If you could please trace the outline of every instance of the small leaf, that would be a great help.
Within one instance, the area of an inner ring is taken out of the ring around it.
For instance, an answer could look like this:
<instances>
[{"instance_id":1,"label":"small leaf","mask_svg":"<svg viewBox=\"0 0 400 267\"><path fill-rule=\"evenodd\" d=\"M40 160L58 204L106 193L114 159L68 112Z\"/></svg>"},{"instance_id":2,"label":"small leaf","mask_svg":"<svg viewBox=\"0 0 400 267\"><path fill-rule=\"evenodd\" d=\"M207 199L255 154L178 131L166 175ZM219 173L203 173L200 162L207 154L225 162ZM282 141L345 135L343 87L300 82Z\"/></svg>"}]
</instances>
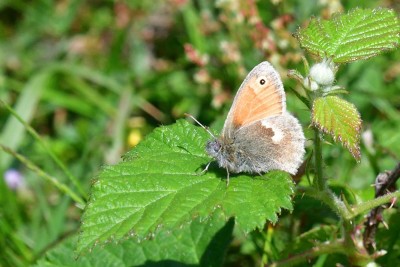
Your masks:
<instances>
[{"instance_id":1,"label":"small leaf","mask_svg":"<svg viewBox=\"0 0 400 267\"><path fill-rule=\"evenodd\" d=\"M361 156L360 151L360 141L361 119L356 107L352 104L336 96L319 97L314 101L312 109L312 124L322 131L331 135L335 141L339 140L346 147L347 147L355 159L359 161Z\"/></svg>"},{"instance_id":2,"label":"small leaf","mask_svg":"<svg viewBox=\"0 0 400 267\"><path fill-rule=\"evenodd\" d=\"M273 171L261 177L253 177L245 175L232 176L228 188L226 184L226 170L212 167L203 175L197 175L211 159L205 154L204 146L210 136L203 129L191 125L185 121L179 120L176 124L158 128L133 150L124 157L124 161L114 166L105 167L92 186L91 197L84 212L80 238L78 244L78 251L90 249L96 243L100 243L112 240L119 240L127 236L134 236L138 239L144 239L157 233L160 228L172 230L185 223L190 222L196 217L205 218L209 217L216 209L220 208L226 217L235 217L237 225L244 231L248 232L256 228L262 228L267 220L277 222L277 214L283 208L292 209L290 196L293 192L293 182L287 173L280 171Z\"/></svg>"},{"instance_id":3,"label":"small leaf","mask_svg":"<svg viewBox=\"0 0 400 267\"><path fill-rule=\"evenodd\" d=\"M330 88L328 89L330 90L326 90L323 92L323 96L329 96L343 94L348 94L349 92L345 89L342 87L338 86L334 86Z\"/></svg>"},{"instance_id":4,"label":"small leaf","mask_svg":"<svg viewBox=\"0 0 400 267\"><path fill-rule=\"evenodd\" d=\"M141 265L150 266L221 266L224 258L223 256L231 242L234 223L233 220L225 221L221 212L215 212L206 225L198 219L190 224L186 224L183 228L170 232L160 231L154 239L145 241L139 243L131 239L125 240L117 244L110 244L105 247L96 246L91 253L83 254L76 260L74 256L74 248L77 241L76 237L69 238L56 247L50 250L36 263L35 267L44 266L74 266L78 267L115 266L137 266Z\"/></svg>"},{"instance_id":5,"label":"small leaf","mask_svg":"<svg viewBox=\"0 0 400 267\"><path fill-rule=\"evenodd\" d=\"M317 55L321 58L332 58L334 62L340 63L369 58L385 51L393 49L399 45L400 22L394 10L380 8L382 9L355 9L346 14L336 14L329 20L322 20L315 18L312 19L307 27L298 30L296 35L302 47L306 49L311 53Z\"/></svg>"}]
</instances>

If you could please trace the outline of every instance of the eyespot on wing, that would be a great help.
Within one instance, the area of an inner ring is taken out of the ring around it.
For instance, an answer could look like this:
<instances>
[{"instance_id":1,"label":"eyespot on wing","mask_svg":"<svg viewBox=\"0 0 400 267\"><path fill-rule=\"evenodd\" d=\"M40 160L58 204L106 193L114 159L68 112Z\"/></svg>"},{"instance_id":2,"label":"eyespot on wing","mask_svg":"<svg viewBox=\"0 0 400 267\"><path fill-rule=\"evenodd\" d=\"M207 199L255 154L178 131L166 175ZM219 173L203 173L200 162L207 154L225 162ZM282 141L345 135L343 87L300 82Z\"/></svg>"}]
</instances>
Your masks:
<instances>
[{"instance_id":1,"label":"eyespot on wing","mask_svg":"<svg viewBox=\"0 0 400 267\"><path fill-rule=\"evenodd\" d=\"M275 69L267 62L262 62L251 71L243 82L236 96L229 115L232 116L232 122L236 128L253 123L254 122L270 116L279 115L286 111L286 100L281 78Z\"/></svg>"}]
</instances>

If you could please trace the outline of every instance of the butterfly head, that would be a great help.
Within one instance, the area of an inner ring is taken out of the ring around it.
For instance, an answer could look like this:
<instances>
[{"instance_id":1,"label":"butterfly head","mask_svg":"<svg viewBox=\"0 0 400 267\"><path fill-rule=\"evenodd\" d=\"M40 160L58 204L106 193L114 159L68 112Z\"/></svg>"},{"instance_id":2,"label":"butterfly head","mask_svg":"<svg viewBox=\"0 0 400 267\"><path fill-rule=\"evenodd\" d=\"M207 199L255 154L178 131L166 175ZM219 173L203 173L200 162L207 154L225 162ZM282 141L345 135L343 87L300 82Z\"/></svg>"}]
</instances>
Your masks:
<instances>
[{"instance_id":1,"label":"butterfly head","mask_svg":"<svg viewBox=\"0 0 400 267\"><path fill-rule=\"evenodd\" d=\"M222 146L221 142L218 139L214 138L216 139L209 140L206 145L206 150L209 155L215 158L219 158L217 157L221 154Z\"/></svg>"}]
</instances>

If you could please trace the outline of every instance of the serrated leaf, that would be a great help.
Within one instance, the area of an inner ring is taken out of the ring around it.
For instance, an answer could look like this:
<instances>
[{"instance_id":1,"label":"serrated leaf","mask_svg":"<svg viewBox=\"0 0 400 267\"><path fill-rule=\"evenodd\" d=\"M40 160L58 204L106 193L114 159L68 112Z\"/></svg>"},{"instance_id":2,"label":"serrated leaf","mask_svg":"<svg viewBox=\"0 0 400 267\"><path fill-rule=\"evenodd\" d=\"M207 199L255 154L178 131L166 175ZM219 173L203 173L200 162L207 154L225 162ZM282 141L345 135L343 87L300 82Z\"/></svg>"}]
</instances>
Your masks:
<instances>
[{"instance_id":1,"label":"serrated leaf","mask_svg":"<svg viewBox=\"0 0 400 267\"><path fill-rule=\"evenodd\" d=\"M149 240L139 243L131 239L125 240L117 244L111 244L107 246L94 248L92 252L81 255L78 259L75 259L74 250L77 241L76 237L69 238L53 249L49 251L37 262L35 266L72 266L81 267L110 266L138 266L140 265L151 266L221 266L223 261L223 256L231 241L234 223L232 219L226 223L223 219L224 215L217 211L206 223L196 220L190 224L184 225L183 229L176 230L169 233L165 231L161 231L153 240Z\"/></svg>"},{"instance_id":2,"label":"serrated leaf","mask_svg":"<svg viewBox=\"0 0 400 267\"><path fill-rule=\"evenodd\" d=\"M313 102L312 113L312 124L322 131L331 135L335 141L339 140L351 153L356 160L359 161L361 156L360 151L360 142L361 120L359 113L354 105L336 96L319 97Z\"/></svg>"},{"instance_id":3,"label":"serrated leaf","mask_svg":"<svg viewBox=\"0 0 400 267\"><path fill-rule=\"evenodd\" d=\"M192 221L195 217L206 218L216 209L221 208L227 218L234 216L237 224L243 231L248 232L256 228L262 228L267 220L277 222L277 214L283 208L291 210L292 206L290 196L293 192L293 182L287 173L280 171L271 172L261 177L255 177L244 175L232 176L228 188L226 184L226 171L218 168L211 168L204 175L197 175L211 159L205 153L204 146L209 137L203 129L191 125L185 121L179 120L176 124L158 128L133 150L124 157L124 161L114 166L105 167L92 186L91 198L84 212L78 249L81 252L91 248L95 244L113 240L118 240L129 235L139 239L143 239L154 234L160 228L172 230L187 222Z\"/></svg>"},{"instance_id":4,"label":"serrated leaf","mask_svg":"<svg viewBox=\"0 0 400 267\"><path fill-rule=\"evenodd\" d=\"M321 20L314 17L306 28L299 29L296 35L302 47L321 58L332 58L334 62L340 63L369 58L381 53L386 50L393 49L399 45L400 23L394 10L379 8L381 9L356 9L351 11L347 14L336 14L329 20Z\"/></svg>"}]
</instances>

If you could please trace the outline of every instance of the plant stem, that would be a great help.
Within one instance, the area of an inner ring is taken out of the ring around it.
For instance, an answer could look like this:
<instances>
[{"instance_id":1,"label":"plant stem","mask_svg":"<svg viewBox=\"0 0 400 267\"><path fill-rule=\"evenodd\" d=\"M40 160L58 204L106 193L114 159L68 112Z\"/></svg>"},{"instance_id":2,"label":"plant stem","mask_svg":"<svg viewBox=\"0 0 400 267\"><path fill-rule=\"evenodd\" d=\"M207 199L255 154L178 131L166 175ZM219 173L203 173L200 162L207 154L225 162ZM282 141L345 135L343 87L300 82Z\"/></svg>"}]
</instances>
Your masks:
<instances>
[{"instance_id":1,"label":"plant stem","mask_svg":"<svg viewBox=\"0 0 400 267\"><path fill-rule=\"evenodd\" d=\"M315 126L314 131L314 164L315 172L314 185L317 189L318 191L322 191L326 189L326 182L323 176L323 167L322 156L321 141L319 133L319 131Z\"/></svg>"},{"instance_id":2,"label":"plant stem","mask_svg":"<svg viewBox=\"0 0 400 267\"><path fill-rule=\"evenodd\" d=\"M351 232L352 234L352 225L350 220L351 216L350 211L347 207L344 202L339 199L328 187L323 172L323 168L322 151L320 134L318 128L314 126L314 160L315 176L313 182L314 187L303 188L303 192L313 197L322 201L328 206L338 215L342 222L343 232L343 241L340 249L344 249L344 254L347 254L356 258L357 249L352 239ZM334 248L328 248L328 253L332 253ZM317 249L318 253L321 252ZM315 251L311 251L312 253Z\"/></svg>"},{"instance_id":3,"label":"plant stem","mask_svg":"<svg viewBox=\"0 0 400 267\"><path fill-rule=\"evenodd\" d=\"M332 191L327 188L322 192L315 188L311 187L304 187L298 186L296 189L297 193L302 194L304 194L313 198L320 200L332 209L339 217L344 219L348 219L353 217L348 210L345 205Z\"/></svg>"},{"instance_id":4,"label":"plant stem","mask_svg":"<svg viewBox=\"0 0 400 267\"><path fill-rule=\"evenodd\" d=\"M315 170L314 187L316 190L311 189L307 190L313 197L321 200L327 205L334 211L344 220L350 220L351 216L350 212L343 201L340 200L327 186L326 181L323 175L323 168L322 151L320 134L318 129L314 126L314 166Z\"/></svg>"},{"instance_id":5,"label":"plant stem","mask_svg":"<svg viewBox=\"0 0 400 267\"><path fill-rule=\"evenodd\" d=\"M387 194L382 196L353 206L351 214L349 218L352 218L356 216L372 209L381 205L385 204L389 202L393 199L396 198L400 198L400 191L395 191L397 192L389 193Z\"/></svg>"},{"instance_id":6,"label":"plant stem","mask_svg":"<svg viewBox=\"0 0 400 267\"><path fill-rule=\"evenodd\" d=\"M393 192L377 198L356 205L352 205L350 212L346 207L342 201L340 200L329 190L330 193L324 192L323 194L315 189L310 187L306 187L298 186L296 190L298 194L304 194L316 199L320 200L330 207L333 210L341 217L346 220L350 220L355 217L374 208L387 203L396 198L400 198L400 191Z\"/></svg>"}]
</instances>

